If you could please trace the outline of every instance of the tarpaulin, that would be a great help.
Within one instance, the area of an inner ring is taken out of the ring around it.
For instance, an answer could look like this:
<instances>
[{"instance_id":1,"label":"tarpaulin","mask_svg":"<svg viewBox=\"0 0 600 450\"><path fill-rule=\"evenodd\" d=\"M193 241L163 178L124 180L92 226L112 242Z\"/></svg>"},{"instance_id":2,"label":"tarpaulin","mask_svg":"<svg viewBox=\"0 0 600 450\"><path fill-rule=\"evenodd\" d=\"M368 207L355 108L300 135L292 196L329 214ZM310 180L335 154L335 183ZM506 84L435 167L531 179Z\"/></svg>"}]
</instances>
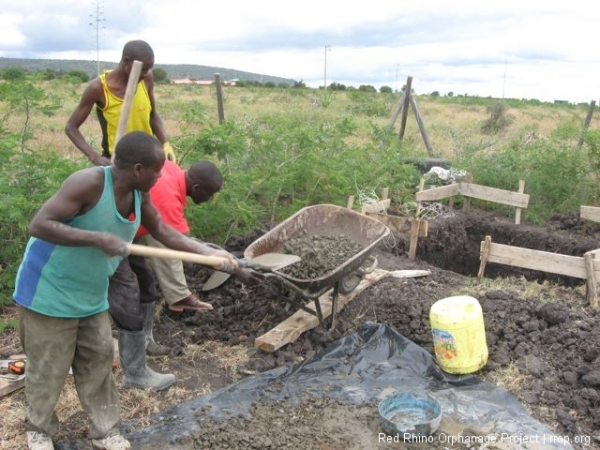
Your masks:
<instances>
[{"instance_id":1,"label":"tarpaulin","mask_svg":"<svg viewBox=\"0 0 600 450\"><path fill-rule=\"evenodd\" d=\"M488 431L479 439L488 439L503 444L500 448L524 448L523 442L528 442L528 448L572 449L570 444L554 434L549 428L532 417L511 393L473 375L449 375L440 369L431 354L385 324L367 322L356 332L344 337L330 345L325 351L297 365L281 367L255 375L211 393L161 412L152 418L149 426L133 433L124 435L134 443L136 448L178 448L178 443L198 430L201 425L194 413L202 407L216 420L249 415L254 401L289 402L290 406L299 405L300 399L308 396L326 396L343 403L360 404L377 401L391 391L415 391L428 393L441 403L444 418L453 423L488 426Z\"/></svg>"}]
</instances>

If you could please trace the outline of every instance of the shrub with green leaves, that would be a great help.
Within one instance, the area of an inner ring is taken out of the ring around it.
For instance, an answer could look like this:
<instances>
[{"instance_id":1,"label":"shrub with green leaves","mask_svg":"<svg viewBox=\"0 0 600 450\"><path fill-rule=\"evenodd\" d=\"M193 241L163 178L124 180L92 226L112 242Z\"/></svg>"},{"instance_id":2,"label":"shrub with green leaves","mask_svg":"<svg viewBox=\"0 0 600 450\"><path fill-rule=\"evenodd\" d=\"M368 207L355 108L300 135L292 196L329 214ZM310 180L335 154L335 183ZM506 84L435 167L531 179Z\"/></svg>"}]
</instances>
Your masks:
<instances>
[{"instance_id":1,"label":"shrub with green leaves","mask_svg":"<svg viewBox=\"0 0 600 450\"><path fill-rule=\"evenodd\" d=\"M41 205L57 191L63 180L73 172L84 167L71 160L60 157L53 152L27 153L16 152L7 146L0 145L0 161L3 167L10 167L10 170L0 170L0 208L3 212L0 230L0 292L0 305L11 302L17 269L21 261L29 235L27 230L30 220ZM4 136L0 134L0 144L7 142Z\"/></svg>"}]
</instances>

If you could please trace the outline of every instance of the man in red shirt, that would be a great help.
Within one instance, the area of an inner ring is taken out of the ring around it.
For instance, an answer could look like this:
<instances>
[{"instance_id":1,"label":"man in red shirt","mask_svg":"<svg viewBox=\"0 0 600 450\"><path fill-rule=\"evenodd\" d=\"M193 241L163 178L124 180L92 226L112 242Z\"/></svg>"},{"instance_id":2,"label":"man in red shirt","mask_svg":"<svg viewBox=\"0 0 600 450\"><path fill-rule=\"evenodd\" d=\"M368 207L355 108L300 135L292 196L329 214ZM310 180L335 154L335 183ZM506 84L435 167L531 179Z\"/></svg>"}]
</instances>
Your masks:
<instances>
[{"instance_id":1,"label":"man in red shirt","mask_svg":"<svg viewBox=\"0 0 600 450\"><path fill-rule=\"evenodd\" d=\"M170 225L182 233L189 236L190 228L185 216L185 208L190 197L196 205L210 200L222 187L222 175L216 166L208 161L201 161L194 164L187 170L183 170L176 164L167 160L158 181L150 192L150 196L154 205L160 213L164 222ZM198 311L213 309L210 304L200 301L196 295L189 290L181 261L158 258L150 258L151 264L162 291L166 303L171 311L180 312L185 310ZM142 226L138 232L137 237L146 236L148 246L165 247L148 233Z\"/></svg>"},{"instance_id":2,"label":"man in red shirt","mask_svg":"<svg viewBox=\"0 0 600 450\"><path fill-rule=\"evenodd\" d=\"M117 271L112 278L119 277L109 292L109 312L119 331L119 352L125 376L124 384L126 387L151 388L158 391L167 388L176 381L174 374L158 374L146 366L146 355L155 356L167 354L169 349L154 342L153 329L155 302L160 298L156 292L153 273L147 265L144 256L130 255L127 259L130 269L122 272ZM149 192L151 200L164 222L184 234L189 234L190 229L184 214L188 196L197 204L208 201L222 187L222 176L217 167L211 162L203 161L193 164L188 170L181 169L176 163L166 160L156 183ZM169 262L155 274L172 311L191 310L211 310L212 306L197 299L188 289L181 260L157 260L153 264L160 265ZM261 275L246 269L238 268L231 271L232 275L247 284L263 279ZM145 228L140 227L136 235L136 240L142 236L156 243ZM216 249L218 254L230 255L225 251ZM174 293L180 292L179 297Z\"/></svg>"}]
</instances>

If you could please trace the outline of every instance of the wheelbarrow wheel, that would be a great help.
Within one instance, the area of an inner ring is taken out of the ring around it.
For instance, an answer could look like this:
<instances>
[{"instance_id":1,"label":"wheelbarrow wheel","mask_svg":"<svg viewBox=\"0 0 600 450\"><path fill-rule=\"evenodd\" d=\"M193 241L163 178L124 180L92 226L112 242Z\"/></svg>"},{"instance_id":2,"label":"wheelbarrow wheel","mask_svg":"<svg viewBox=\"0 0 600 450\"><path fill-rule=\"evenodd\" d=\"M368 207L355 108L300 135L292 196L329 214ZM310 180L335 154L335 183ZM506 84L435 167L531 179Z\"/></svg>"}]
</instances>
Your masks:
<instances>
[{"instance_id":1,"label":"wheelbarrow wheel","mask_svg":"<svg viewBox=\"0 0 600 450\"><path fill-rule=\"evenodd\" d=\"M355 272L346 276L341 279L338 286L338 290L342 295L346 295L352 292L358 285L362 281L362 277L359 273Z\"/></svg>"}]
</instances>

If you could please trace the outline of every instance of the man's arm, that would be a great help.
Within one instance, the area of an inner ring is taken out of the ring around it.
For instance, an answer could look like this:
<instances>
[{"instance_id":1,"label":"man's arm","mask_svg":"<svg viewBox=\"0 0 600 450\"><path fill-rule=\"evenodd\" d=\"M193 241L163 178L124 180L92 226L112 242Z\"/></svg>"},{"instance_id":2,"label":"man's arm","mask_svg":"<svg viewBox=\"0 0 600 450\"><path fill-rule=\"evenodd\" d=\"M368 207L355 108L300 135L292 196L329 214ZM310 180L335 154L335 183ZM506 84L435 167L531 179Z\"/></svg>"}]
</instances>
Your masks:
<instances>
[{"instance_id":1,"label":"man's arm","mask_svg":"<svg viewBox=\"0 0 600 450\"><path fill-rule=\"evenodd\" d=\"M75 228L65 224L64 222L77 215L84 213L96 204L102 192L104 176L101 170L97 168L91 168L76 172L66 179L59 190L49 199L45 202L30 222L28 231L33 236L56 244L68 246L95 246L101 249L110 257L125 253L125 242L118 237L109 233L92 231Z\"/></svg>"},{"instance_id":2,"label":"man's arm","mask_svg":"<svg viewBox=\"0 0 600 450\"><path fill-rule=\"evenodd\" d=\"M154 82L151 70L144 79L149 97L150 102L151 106L150 119L150 125L153 132L161 144L165 144L168 140L164 125L160 116L157 111L156 107L156 103L154 93Z\"/></svg>"},{"instance_id":3,"label":"man's arm","mask_svg":"<svg viewBox=\"0 0 600 450\"><path fill-rule=\"evenodd\" d=\"M231 272L237 268L237 262L231 253L221 250L215 249L199 241L193 239L181 233L174 228L163 221L158 211L150 200L149 194L143 192L142 209L142 224L153 237L167 247L176 250L212 256L217 256L227 259L226 265L218 270L227 272Z\"/></svg>"},{"instance_id":4,"label":"man's arm","mask_svg":"<svg viewBox=\"0 0 600 450\"><path fill-rule=\"evenodd\" d=\"M103 157L90 146L80 131L81 126L89 116L92 109L98 101L103 101L103 93L101 84L98 77L88 84L77 106L69 119L65 127L65 131L67 135L76 147L84 153L93 164L102 166L111 165L110 159Z\"/></svg>"}]
</instances>

